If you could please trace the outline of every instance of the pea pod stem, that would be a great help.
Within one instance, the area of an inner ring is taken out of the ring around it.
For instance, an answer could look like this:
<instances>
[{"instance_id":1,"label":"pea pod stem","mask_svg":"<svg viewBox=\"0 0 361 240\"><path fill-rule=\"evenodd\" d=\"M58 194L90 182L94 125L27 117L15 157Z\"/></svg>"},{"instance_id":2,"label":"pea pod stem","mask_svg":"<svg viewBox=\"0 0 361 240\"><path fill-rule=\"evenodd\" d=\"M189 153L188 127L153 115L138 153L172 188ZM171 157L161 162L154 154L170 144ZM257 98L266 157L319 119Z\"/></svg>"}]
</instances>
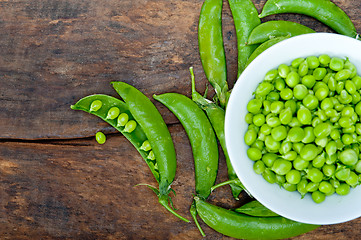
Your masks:
<instances>
[{"instance_id":1,"label":"pea pod stem","mask_svg":"<svg viewBox=\"0 0 361 240\"><path fill-rule=\"evenodd\" d=\"M282 239L297 236L315 229L320 226L300 223L281 217L254 217L239 213L216 206L206 202L198 197L193 197L196 205L197 212L201 218L208 226L221 233L227 236L239 239Z\"/></svg>"},{"instance_id":2,"label":"pea pod stem","mask_svg":"<svg viewBox=\"0 0 361 240\"><path fill-rule=\"evenodd\" d=\"M329 0L302 0L304 1L296 0L268 0L265 4L259 17L262 18L270 15L284 13L297 13L307 15L312 17L316 19L330 27L339 33L356 39L358 35L354 25L346 13L335 4Z\"/></svg>"},{"instance_id":3,"label":"pea pod stem","mask_svg":"<svg viewBox=\"0 0 361 240\"><path fill-rule=\"evenodd\" d=\"M262 22L258 16L258 12L256 8L251 0L228 0L232 14L236 31L237 40L238 58L238 71L237 76L239 77L245 68L246 67L246 63L252 52L256 49L257 45L249 46L251 45L246 45L249 35L253 29Z\"/></svg>"},{"instance_id":4,"label":"pea pod stem","mask_svg":"<svg viewBox=\"0 0 361 240\"><path fill-rule=\"evenodd\" d=\"M226 102L226 94L228 90L227 75L226 60L222 32L222 14L223 0L205 0L202 6L199 19L198 30L198 35L199 51L202 64L207 79L214 88L221 106L225 108Z\"/></svg>"},{"instance_id":5,"label":"pea pod stem","mask_svg":"<svg viewBox=\"0 0 361 240\"><path fill-rule=\"evenodd\" d=\"M236 174L230 161L228 153L225 142L224 126L225 122L225 111L220 107L211 101L207 99L197 92L195 86L195 78L192 66L190 68L191 77L192 85L192 100L198 104L205 112L213 128L218 139L224 154L226 161L228 171L228 175L229 179L238 179ZM233 197L238 200L238 196L243 189L240 185L237 185L233 183L229 183L231 188Z\"/></svg>"},{"instance_id":6,"label":"pea pod stem","mask_svg":"<svg viewBox=\"0 0 361 240\"><path fill-rule=\"evenodd\" d=\"M261 44L268 40L278 37L290 37L310 33L315 33L314 30L303 25L295 22L278 20L279 21L268 21L261 24L255 27L250 34L247 43L248 45L257 44Z\"/></svg>"}]
</instances>

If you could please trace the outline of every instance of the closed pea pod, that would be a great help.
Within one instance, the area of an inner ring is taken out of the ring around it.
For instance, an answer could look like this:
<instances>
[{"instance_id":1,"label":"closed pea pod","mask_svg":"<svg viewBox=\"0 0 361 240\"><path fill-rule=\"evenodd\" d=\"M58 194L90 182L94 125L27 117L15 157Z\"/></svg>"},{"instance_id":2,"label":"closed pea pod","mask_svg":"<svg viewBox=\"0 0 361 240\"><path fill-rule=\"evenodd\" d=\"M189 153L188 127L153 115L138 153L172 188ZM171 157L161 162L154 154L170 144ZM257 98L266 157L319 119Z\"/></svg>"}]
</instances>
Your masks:
<instances>
[{"instance_id":1,"label":"closed pea pod","mask_svg":"<svg viewBox=\"0 0 361 240\"><path fill-rule=\"evenodd\" d=\"M264 6L259 18L262 18L272 14L289 13L295 13L304 14L313 17L332 28L337 32L341 34L356 38L357 34L355 27L350 19L345 12L332 2L328 0L305 0L301 1L297 0L268 0Z\"/></svg>"},{"instance_id":2,"label":"closed pea pod","mask_svg":"<svg viewBox=\"0 0 361 240\"><path fill-rule=\"evenodd\" d=\"M214 88L221 105L223 107L226 105L228 88L227 79L226 61L223 43L222 28L222 10L223 0L205 0L202 6L199 18L198 31L198 40L200 57L204 71L208 80Z\"/></svg>"},{"instance_id":3,"label":"closed pea pod","mask_svg":"<svg viewBox=\"0 0 361 240\"><path fill-rule=\"evenodd\" d=\"M319 226L313 225L305 224L286 219L286 218L276 216L274 217L254 217L221 208L208 203L195 196L196 207L200 217L208 226L221 233L228 236L240 239L283 239L299 235L317 228Z\"/></svg>"},{"instance_id":4,"label":"closed pea pod","mask_svg":"<svg viewBox=\"0 0 361 240\"><path fill-rule=\"evenodd\" d=\"M238 58L238 71L237 75L238 78L245 68L248 59L257 46L258 45L246 45L246 43L252 30L261 23L260 19L259 19L257 10L252 1L250 0L228 0L230 8L232 13L234 24L236 31L237 40Z\"/></svg>"},{"instance_id":5,"label":"closed pea pod","mask_svg":"<svg viewBox=\"0 0 361 240\"><path fill-rule=\"evenodd\" d=\"M186 131L191 144L194 158L195 170L196 192L199 197L205 199L210 195L212 186L214 185L218 169L218 147L215 134L212 127L206 115L198 106L195 102L183 95L175 93L167 93L159 95L154 95L154 100L155 99L163 104L174 113L184 127Z\"/></svg>"},{"instance_id":6,"label":"closed pea pod","mask_svg":"<svg viewBox=\"0 0 361 240\"><path fill-rule=\"evenodd\" d=\"M293 22L287 21L267 21L255 27L252 31L248 39L247 44L259 44L276 37L290 37L308 33L314 33L315 31L301 24Z\"/></svg>"}]
</instances>

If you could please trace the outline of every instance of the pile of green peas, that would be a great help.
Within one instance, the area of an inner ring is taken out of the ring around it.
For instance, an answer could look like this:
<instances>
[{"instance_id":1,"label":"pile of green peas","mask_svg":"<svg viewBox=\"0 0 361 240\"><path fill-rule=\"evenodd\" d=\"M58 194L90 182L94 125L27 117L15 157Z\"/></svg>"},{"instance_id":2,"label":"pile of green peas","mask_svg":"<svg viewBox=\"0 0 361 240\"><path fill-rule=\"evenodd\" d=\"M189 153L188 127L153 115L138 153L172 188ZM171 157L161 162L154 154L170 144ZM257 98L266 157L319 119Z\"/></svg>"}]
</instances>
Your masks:
<instances>
[{"instance_id":1,"label":"pile of green peas","mask_svg":"<svg viewBox=\"0 0 361 240\"><path fill-rule=\"evenodd\" d=\"M126 112L121 113L119 108L115 106L110 108L107 112L106 119L109 120L115 120L115 118L117 122L116 127L121 127L124 133L132 133L136 128L138 124L135 120L129 120L129 116ZM148 140L145 140L142 144L139 149L144 151L148 153L147 159L155 161L155 156L150 144ZM95 100L91 103L89 111L92 112L96 112L101 109L102 105L102 101L98 100ZM104 144L106 139L105 135L101 132L97 132L96 137L96 141L100 144ZM158 163L154 162L154 166L157 170L157 164Z\"/></svg>"},{"instance_id":2,"label":"pile of green peas","mask_svg":"<svg viewBox=\"0 0 361 240\"><path fill-rule=\"evenodd\" d=\"M361 162L360 158L361 140L361 78L357 73L356 66L347 59L334 57L325 54L318 56L312 56L294 59L290 65L282 64L276 69L270 70L255 90L253 99L248 102L245 120L249 125L244 137L245 142L249 147L247 151L248 157L254 161L253 169L257 174L261 174L266 181L278 184L288 191L298 191L302 198L307 194L311 194L313 201L317 203L323 202L327 196L334 194L346 195L355 187L361 183Z\"/></svg>"}]
</instances>

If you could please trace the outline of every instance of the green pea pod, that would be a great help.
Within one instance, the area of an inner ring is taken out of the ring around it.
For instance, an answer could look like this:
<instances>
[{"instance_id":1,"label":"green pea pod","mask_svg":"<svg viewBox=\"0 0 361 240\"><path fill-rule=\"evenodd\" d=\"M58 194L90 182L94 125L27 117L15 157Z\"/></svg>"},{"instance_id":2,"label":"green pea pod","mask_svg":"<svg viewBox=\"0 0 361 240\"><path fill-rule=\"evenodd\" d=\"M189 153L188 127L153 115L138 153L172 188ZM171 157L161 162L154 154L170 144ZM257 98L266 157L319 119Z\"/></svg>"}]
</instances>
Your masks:
<instances>
[{"instance_id":1,"label":"green pea pod","mask_svg":"<svg viewBox=\"0 0 361 240\"><path fill-rule=\"evenodd\" d=\"M265 42L258 46L249 58L246 65L247 66L259 55L267 49L276 44L288 38L289 37L278 37L271 39Z\"/></svg>"},{"instance_id":2,"label":"green pea pod","mask_svg":"<svg viewBox=\"0 0 361 240\"><path fill-rule=\"evenodd\" d=\"M258 15L262 18L273 14L288 13L297 13L307 15L312 17L327 25L339 33L353 38L357 38L358 36L354 25L346 13L335 4L329 0L302 0L304 1L296 0L268 0L265 4L260 15Z\"/></svg>"},{"instance_id":3,"label":"green pea pod","mask_svg":"<svg viewBox=\"0 0 361 240\"><path fill-rule=\"evenodd\" d=\"M320 226L316 225L304 224L281 217L254 217L228 210L208 203L198 197L194 197L197 212L203 221L211 228L227 236L239 239L281 239L293 237L300 235L313 230Z\"/></svg>"},{"instance_id":4,"label":"green pea pod","mask_svg":"<svg viewBox=\"0 0 361 240\"><path fill-rule=\"evenodd\" d=\"M230 180L237 179L238 178L234 170L229 157L225 142L224 126L225 122L225 110L220 107L214 103L205 98L198 93L195 88L195 80L193 70L193 68L190 68L192 83L192 100L198 104L206 113L209 120L213 127L215 133L218 139L224 154L226 161L228 172L228 176ZM242 186L232 183L230 185L232 192L233 197L237 200L239 195L243 189Z\"/></svg>"},{"instance_id":5,"label":"green pea pod","mask_svg":"<svg viewBox=\"0 0 361 240\"><path fill-rule=\"evenodd\" d=\"M100 118L112 126L124 135L133 145L138 151L145 161L149 167L157 182L159 182L159 175L158 171L154 168L154 163L147 158L148 153L140 149L141 146L147 139L146 135L141 127L136 127L135 130L130 133L124 131L124 126L117 126L117 119L107 119L107 114L109 109L113 107L117 107L120 111L120 112L125 113L129 116L129 120L134 119L129 110L128 106L122 101L116 98L105 95L98 94L85 97L81 99L75 104L70 107L74 110L81 110L99 117ZM91 111L90 108L91 104L97 100L102 101L102 105L100 109L96 111Z\"/></svg>"},{"instance_id":6,"label":"green pea pod","mask_svg":"<svg viewBox=\"0 0 361 240\"><path fill-rule=\"evenodd\" d=\"M241 207L234 209L235 212L241 213L252 216L259 217L272 217L279 216L279 215L270 210L260 203L259 201L255 200L241 206Z\"/></svg>"},{"instance_id":7,"label":"green pea pod","mask_svg":"<svg viewBox=\"0 0 361 240\"><path fill-rule=\"evenodd\" d=\"M260 44L268 40L278 37L291 37L303 34L312 33L316 32L312 29L308 27L298 23L289 21L284 21L278 20L280 21L268 21L259 25L253 29L249 36L247 43L248 45L256 44Z\"/></svg>"},{"instance_id":8,"label":"green pea pod","mask_svg":"<svg viewBox=\"0 0 361 240\"><path fill-rule=\"evenodd\" d=\"M214 184L216 179L218 168L218 146L213 128L204 112L192 100L185 96L177 93L166 93L159 95L154 95L154 100L155 99L163 104L175 114L183 126L187 134L192 147L195 167L195 180L196 186L195 186L197 195L203 199L207 199L211 192L211 188Z\"/></svg>"},{"instance_id":9,"label":"green pea pod","mask_svg":"<svg viewBox=\"0 0 361 240\"><path fill-rule=\"evenodd\" d=\"M239 77L245 68L246 67L246 63L249 57L255 49L256 49L257 45L246 45L249 35L253 29L262 22L258 16L258 12L256 8L251 0L228 0L232 14L236 31L237 40L238 56L238 72L237 76Z\"/></svg>"},{"instance_id":10,"label":"green pea pod","mask_svg":"<svg viewBox=\"0 0 361 240\"><path fill-rule=\"evenodd\" d=\"M222 12L223 0L205 0L202 6L199 19L198 32L199 51L202 64L205 74L208 80L214 88L219 101L222 107L226 106L228 88L227 79L227 74L225 52L223 43L222 28Z\"/></svg>"}]
</instances>

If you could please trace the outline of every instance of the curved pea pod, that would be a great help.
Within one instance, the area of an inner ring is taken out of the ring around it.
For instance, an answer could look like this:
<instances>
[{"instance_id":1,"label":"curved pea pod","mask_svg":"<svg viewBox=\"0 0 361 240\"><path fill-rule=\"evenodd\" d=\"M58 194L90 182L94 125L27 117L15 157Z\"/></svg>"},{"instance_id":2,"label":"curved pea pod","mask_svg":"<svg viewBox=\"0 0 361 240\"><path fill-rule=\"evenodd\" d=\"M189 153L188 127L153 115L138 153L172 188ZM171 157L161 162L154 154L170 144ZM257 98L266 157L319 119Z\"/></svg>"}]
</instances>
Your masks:
<instances>
[{"instance_id":1,"label":"curved pea pod","mask_svg":"<svg viewBox=\"0 0 361 240\"><path fill-rule=\"evenodd\" d=\"M276 44L284 40L290 38L288 37L278 37L268 40L257 47L248 59L246 65L247 66L259 55L267 49Z\"/></svg>"},{"instance_id":2,"label":"curved pea pod","mask_svg":"<svg viewBox=\"0 0 361 240\"><path fill-rule=\"evenodd\" d=\"M177 93L166 93L159 95L155 95L152 97L167 107L179 120L183 126L188 136L192 149L194 159L195 171L195 185L197 196L198 196L204 199L208 198L211 192L211 188L215 182L218 170L218 159L219 157L217 140L211 124L208 119L205 113L199 108L197 104L187 97Z\"/></svg>"},{"instance_id":3,"label":"curved pea pod","mask_svg":"<svg viewBox=\"0 0 361 240\"><path fill-rule=\"evenodd\" d=\"M225 123L225 110L220 107L213 102L205 98L195 90L195 80L192 66L190 69L192 84L192 100L199 105L198 106L204 110L212 126L223 151L226 161L228 172L228 176L229 180L234 180L238 179L236 174L230 161L225 141L224 125ZM230 183L231 188L233 197L237 200L239 195L243 189L243 185L240 184Z\"/></svg>"},{"instance_id":4,"label":"curved pea pod","mask_svg":"<svg viewBox=\"0 0 361 240\"><path fill-rule=\"evenodd\" d=\"M149 167L155 178L159 183L159 175L158 171L154 167L154 163L147 158L148 152L141 150L141 145L148 139L142 128L138 126L130 133L124 131L124 126L118 126L117 119L118 118L112 119L107 118L109 109L115 107L119 109L123 113L127 114L130 120L135 119L130 112L128 106L122 101L116 98L106 95L96 94L85 97L81 99L75 104L70 107L74 110L81 110L94 115L100 118L112 126L120 132L130 141L140 154ZM101 103L101 107L95 111L91 107L93 102L100 101Z\"/></svg>"},{"instance_id":5,"label":"curved pea pod","mask_svg":"<svg viewBox=\"0 0 361 240\"><path fill-rule=\"evenodd\" d=\"M214 88L217 96L222 107L225 107L227 100L227 94L228 90L227 77L226 60L222 32L222 14L223 0L205 0L202 6L199 19L198 30L198 40L200 57L205 74L208 80Z\"/></svg>"},{"instance_id":6,"label":"curved pea pod","mask_svg":"<svg viewBox=\"0 0 361 240\"><path fill-rule=\"evenodd\" d=\"M246 67L246 63L252 52L256 49L257 45L247 45L246 43L250 34L253 29L261 23L257 10L252 1L248 0L228 0L232 14L236 31L237 40L238 58L238 72L237 76L239 77L245 68Z\"/></svg>"},{"instance_id":7,"label":"curved pea pod","mask_svg":"<svg viewBox=\"0 0 361 240\"><path fill-rule=\"evenodd\" d=\"M304 34L311 33L316 33L313 29L303 25L295 22L278 20L279 21L268 21L261 24L254 28L250 34L246 44L252 45L253 44L260 44L268 40L272 39L276 37L291 37Z\"/></svg>"},{"instance_id":8,"label":"curved pea pod","mask_svg":"<svg viewBox=\"0 0 361 240\"><path fill-rule=\"evenodd\" d=\"M123 82L112 82L113 87L126 103L130 112L139 125L143 130L149 142L156 160L159 176L159 190L154 187L147 185L149 187L156 193L159 199L159 203L176 216L184 221L188 222L190 221L177 214L167 203L172 200L168 195L173 190L170 186L174 179L176 171L176 155L174 145L170 134L168 128L159 112L152 102L141 92L133 86Z\"/></svg>"},{"instance_id":9,"label":"curved pea pod","mask_svg":"<svg viewBox=\"0 0 361 240\"><path fill-rule=\"evenodd\" d=\"M297 13L307 15L312 17L327 25L339 33L350 37L357 38L358 36L354 25L346 13L335 4L329 0L302 0L304 1L296 0L268 0L265 4L259 17L262 18L270 15L284 13Z\"/></svg>"},{"instance_id":10,"label":"curved pea pod","mask_svg":"<svg viewBox=\"0 0 361 240\"><path fill-rule=\"evenodd\" d=\"M304 224L281 217L259 217L249 216L219 207L206 202L198 197L194 197L197 211L202 220L211 228L227 236L239 239L284 239L300 235L313 230L320 226L317 225Z\"/></svg>"}]
</instances>

